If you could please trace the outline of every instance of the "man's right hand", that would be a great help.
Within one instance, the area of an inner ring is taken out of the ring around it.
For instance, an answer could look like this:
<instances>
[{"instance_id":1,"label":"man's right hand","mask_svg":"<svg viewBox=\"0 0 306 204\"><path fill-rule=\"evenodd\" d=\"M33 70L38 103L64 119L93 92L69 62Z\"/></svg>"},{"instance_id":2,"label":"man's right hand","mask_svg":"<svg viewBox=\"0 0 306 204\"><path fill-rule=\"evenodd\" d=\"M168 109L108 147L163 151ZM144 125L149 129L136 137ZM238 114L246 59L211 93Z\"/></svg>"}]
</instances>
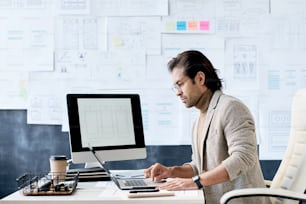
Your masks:
<instances>
[{"instance_id":1,"label":"man's right hand","mask_svg":"<svg viewBox=\"0 0 306 204\"><path fill-rule=\"evenodd\" d=\"M155 164L148 168L144 170L144 175L146 178L150 178L155 182L159 182L163 179L165 179L171 177L171 168L169 167L167 167L159 163L155 163Z\"/></svg>"}]
</instances>

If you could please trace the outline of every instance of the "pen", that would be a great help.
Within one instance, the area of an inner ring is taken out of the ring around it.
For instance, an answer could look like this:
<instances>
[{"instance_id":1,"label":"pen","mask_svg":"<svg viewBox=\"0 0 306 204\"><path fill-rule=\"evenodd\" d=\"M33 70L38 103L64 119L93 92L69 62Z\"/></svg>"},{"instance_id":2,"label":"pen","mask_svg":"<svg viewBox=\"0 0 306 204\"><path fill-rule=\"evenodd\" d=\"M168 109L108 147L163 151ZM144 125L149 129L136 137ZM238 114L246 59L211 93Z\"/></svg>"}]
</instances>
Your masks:
<instances>
[{"instance_id":1,"label":"pen","mask_svg":"<svg viewBox=\"0 0 306 204\"><path fill-rule=\"evenodd\" d=\"M157 188L154 186L138 186L140 187L134 186L136 187L132 187L131 190L152 190Z\"/></svg>"},{"instance_id":2,"label":"pen","mask_svg":"<svg viewBox=\"0 0 306 204\"><path fill-rule=\"evenodd\" d=\"M133 190L128 193L142 193L155 192L159 192L159 189L147 189L143 190Z\"/></svg>"}]
</instances>

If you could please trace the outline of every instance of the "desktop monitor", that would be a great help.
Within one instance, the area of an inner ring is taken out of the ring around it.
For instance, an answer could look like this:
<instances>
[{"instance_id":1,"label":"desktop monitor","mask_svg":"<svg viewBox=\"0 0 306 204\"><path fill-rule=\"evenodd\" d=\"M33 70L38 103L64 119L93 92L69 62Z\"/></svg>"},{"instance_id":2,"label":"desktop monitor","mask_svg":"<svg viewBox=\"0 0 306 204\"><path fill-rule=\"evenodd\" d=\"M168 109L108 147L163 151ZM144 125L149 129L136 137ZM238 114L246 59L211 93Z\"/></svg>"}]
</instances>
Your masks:
<instances>
[{"instance_id":1,"label":"desktop monitor","mask_svg":"<svg viewBox=\"0 0 306 204\"><path fill-rule=\"evenodd\" d=\"M146 150L145 146L141 111L140 98L138 94L67 94L67 107L68 111L71 158L73 163L83 163L88 164L97 162L94 152L100 161L111 161L124 160L141 159L146 158Z\"/></svg>"}]
</instances>

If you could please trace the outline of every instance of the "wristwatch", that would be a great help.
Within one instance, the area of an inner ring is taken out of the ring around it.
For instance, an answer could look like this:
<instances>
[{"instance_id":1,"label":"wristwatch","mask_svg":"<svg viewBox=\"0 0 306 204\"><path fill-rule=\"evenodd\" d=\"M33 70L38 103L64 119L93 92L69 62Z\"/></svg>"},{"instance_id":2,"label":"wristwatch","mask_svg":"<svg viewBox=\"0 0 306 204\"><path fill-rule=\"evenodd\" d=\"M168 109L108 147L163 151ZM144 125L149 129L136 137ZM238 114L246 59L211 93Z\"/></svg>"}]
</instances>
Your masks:
<instances>
[{"instance_id":1,"label":"wristwatch","mask_svg":"<svg viewBox=\"0 0 306 204\"><path fill-rule=\"evenodd\" d=\"M200 177L197 175L193 177L192 178L193 182L195 182L198 188L198 189L202 189L203 187L203 186L200 181Z\"/></svg>"}]
</instances>

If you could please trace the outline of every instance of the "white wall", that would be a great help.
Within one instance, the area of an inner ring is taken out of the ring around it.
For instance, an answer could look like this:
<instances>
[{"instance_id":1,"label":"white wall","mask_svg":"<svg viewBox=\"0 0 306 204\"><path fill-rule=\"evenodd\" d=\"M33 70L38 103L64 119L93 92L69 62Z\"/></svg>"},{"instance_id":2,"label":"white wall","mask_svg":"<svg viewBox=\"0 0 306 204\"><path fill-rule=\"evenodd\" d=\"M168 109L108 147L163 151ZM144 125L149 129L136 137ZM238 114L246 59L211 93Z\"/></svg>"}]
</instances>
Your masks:
<instances>
[{"instance_id":1,"label":"white wall","mask_svg":"<svg viewBox=\"0 0 306 204\"><path fill-rule=\"evenodd\" d=\"M186 110L171 90L171 79L166 66L169 59L182 51L189 49L196 49L201 51L211 59L224 81L224 92L240 98L250 107L256 121L261 159L280 159L287 143L290 126L290 108L292 94L298 89L306 86L306 63L304 59L306 46L306 1L300 0L153 0L64 0L20 1L0 1L0 86L1 94L0 109L27 109L29 124L61 124L64 132L68 130L65 97L65 93L88 93L135 92L141 94L146 143L150 145L169 144L190 144L190 129L196 114L196 110Z\"/></svg>"}]
</instances>

